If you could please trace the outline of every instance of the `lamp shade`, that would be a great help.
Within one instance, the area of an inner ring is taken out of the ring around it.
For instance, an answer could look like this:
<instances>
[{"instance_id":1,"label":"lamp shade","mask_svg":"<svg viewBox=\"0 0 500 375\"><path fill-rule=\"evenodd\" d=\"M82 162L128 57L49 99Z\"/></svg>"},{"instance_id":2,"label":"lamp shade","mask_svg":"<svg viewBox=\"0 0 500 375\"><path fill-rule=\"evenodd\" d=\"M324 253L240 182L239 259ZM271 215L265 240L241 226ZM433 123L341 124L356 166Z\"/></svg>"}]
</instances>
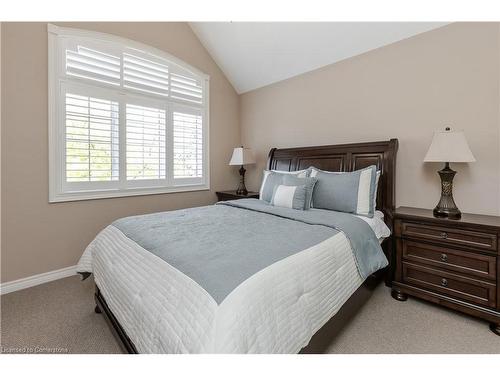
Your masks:
<instances>
[{"instance_id":1,"label":"lamp shade","mask_svg":"<svg viewBox=\"0 0 500 375\"><path fill-rule=\"evenodd\" d=\"M243 165L254 164L255 162L255 158L253 153L251 149L240 147L236 148L234 148L232 156L229 165Z\"/></svg>"},{"instance_id":2,"label":"lamp shade","mask_svg":"<svg viewBox=\"0 0 500 375\"><path fill-rule=\"evenodd\" d=\"M474 162L476 161L469 147L463 131L453 131L448 128L443 131L435 131L431 144L425 157L423 162Z\"/></svg>"}]
</instances>

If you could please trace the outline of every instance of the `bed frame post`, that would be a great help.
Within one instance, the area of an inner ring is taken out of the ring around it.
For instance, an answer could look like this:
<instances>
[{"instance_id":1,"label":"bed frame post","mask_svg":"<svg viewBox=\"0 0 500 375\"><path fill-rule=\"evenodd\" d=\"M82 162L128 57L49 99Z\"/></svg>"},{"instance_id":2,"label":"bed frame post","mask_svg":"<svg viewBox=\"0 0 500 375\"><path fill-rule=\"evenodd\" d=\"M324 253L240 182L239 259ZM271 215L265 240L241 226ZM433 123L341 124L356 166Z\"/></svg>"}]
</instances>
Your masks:
<instances>
[{"instance_id":1,"label":"bed frame post","mask_svg":"<svg viewBox=\"0 0 500 375\"><path fill-rule=\"evenodd\" d=\"M121 345L122 349L126 352L130 354L137 354L138 352L133 343L130 339L121 325L108 306L106 302L97 285L96 284L94 298L96 303L95 310L96 313L102 313L106 321L110 327L113 334L118 340Z\"/></svg>"},{"instance_id":2,"label":"bed frame post","mask_svg":"<svg viewBox=\"0 0 500 375\"><path fill-rule=\"evenodd\" d=\"M277 148L271 148L271 149L268 155L267 165L267 169L270 170L272 170L272 162L274 153L276 149Z\"/></svg>"}]
</instances>

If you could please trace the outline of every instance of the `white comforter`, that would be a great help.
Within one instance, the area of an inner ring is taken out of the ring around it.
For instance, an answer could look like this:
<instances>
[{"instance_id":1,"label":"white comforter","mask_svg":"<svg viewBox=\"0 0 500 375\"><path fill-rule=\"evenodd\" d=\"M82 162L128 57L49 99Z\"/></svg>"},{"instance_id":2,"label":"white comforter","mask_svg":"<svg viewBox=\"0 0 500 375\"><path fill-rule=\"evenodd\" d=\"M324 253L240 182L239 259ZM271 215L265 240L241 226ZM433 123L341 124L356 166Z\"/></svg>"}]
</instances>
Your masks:
<instances>
[{"instance_id":1,"label":"white comforter","mask_svg":"<svg viewBox=\"0 0 500 375\"><path fill-rule=\"evenodd\" d=\"M275 263L252 276L240 285L218 305L206 291L190 278L132 241L114 226L107 226L85 250L78 264L77 272L94 272L94 278L110 308L140 353L296 353L307 344L315 332L325 324L364 281L359 274L349 242L342 232L308 249Z\"/></svg>"}]
</instances>

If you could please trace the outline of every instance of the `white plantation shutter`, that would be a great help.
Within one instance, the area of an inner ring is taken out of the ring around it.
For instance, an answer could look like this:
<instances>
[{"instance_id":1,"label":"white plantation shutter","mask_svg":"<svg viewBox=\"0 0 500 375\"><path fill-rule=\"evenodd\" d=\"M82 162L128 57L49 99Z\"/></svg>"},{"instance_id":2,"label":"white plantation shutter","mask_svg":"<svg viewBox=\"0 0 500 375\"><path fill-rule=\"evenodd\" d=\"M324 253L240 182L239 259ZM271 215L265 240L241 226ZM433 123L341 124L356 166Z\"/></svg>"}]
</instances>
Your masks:
<instances>
[{"instance_id":1,"label":"white plantation shutter","mask_svg":"<svg viewBox=\"0 0 500 375\"><path fill-rule=\"evenodd\" d=\"M98 51L93 49L78 45L75 50L69 49L66 50L66 74L71 76L98 81L104 83L115 85L120 85L121 75L121 68L120 57Z\"/></svg>"},{"instance_id":2,"label":"white plantation shutter","mask_svg":"<svg viewBox=\"0 0 500 375\"><path fill-rule=\"evenodd\" d=\"M202 117L201 115L184 111L173 111L173 134L174 142L173 147L174 159L173 163L174 169L174 178L199 178L203 176L203 140Z\"/></svg>"},{"instance_id":3,"label":"white plantation shutter","mask_svg":"<svg viewBox=\"0 0 500 375\"><path fill-rule=\"evenodd\" d=\"M123 57L123 73L124 87L145 92L164 96L168 96L169 92L169 86L168 82L169 78L169 70L167 65L158 63L151 60L138 57L124 52Z\"/></svg>"},{"instance_id":4,"label":"white plantation shutter","mask_svg":"<svg viewBox=\"0 0 500 375\"><path fill-rule=\"evenodd\" d=\"M67 93L65 109L65 128L66 182L100 181L117 181L119 176L118 164L119 120L119 105L115 101Z\"/></svg>"},{"instance_id":5,"label":"white plantation shutter","mask_svg":"<svg viewBox=\"0 0 500 375\"><path fill-rule=\"evenodd\" d=\"M92 48L78 44L74 48L66 47L65 54L66 71L67 75L122 87L123 89L168 97L182 103L199 105L203 105L203 83L201 78L175 65L171 67L168 61L155 56L149 56L143 53L126 50L121 52L106 53L96 47Z\"/></svg>"},{"instance_id":6,"label":"white plantation shutter","mask_svg":"<svg viewBox=\"0 0 500 375\"><path fill-rule=\"evenodd\" d=\"M127 104L126 113L126 140L127 156L126 160L127 170L127 180L154 179L166 179L166 114L165 110L160 109Z\"/></svg>"},{"instance_id":7,"label":"white plantation shutter","mask_svg":"<svg viewBox=\"0 0 500 375\"><path fill-rule=\"evenodd\" d=\"M171 88L171 97L178 100L189 103L202 104L203 100L201 80L185 74L176 73L172 72L170 76Z\"/></svg>"},{"instance_id":8,"label":"white plantation shutter","mask_svg":"<svg viewBox=\"0 0 500 375\"><path fill-rule=\"evenodd\" d=\"M203 189L208 189L208 76L176 58L149 46L104 34L49 25L49 123L50 155L50 201L59 201Z\"/></svg>"}]
</instances>

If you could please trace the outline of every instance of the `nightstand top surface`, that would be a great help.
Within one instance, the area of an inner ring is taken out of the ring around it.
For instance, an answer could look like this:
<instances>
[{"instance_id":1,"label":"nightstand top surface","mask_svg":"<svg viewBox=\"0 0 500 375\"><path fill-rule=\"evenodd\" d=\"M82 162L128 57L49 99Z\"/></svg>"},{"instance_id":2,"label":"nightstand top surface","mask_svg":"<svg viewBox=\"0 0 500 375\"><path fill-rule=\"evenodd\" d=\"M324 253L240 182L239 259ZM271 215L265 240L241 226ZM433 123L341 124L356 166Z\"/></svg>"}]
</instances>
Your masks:
<instances>
[{"instance_id":1,"label":"nightstand top surface","mask_svg":"<svg viewBox=\"0 0 500 375\"><path fill-rule=\"evenodd\" d=\"M394 212L395 216L401 218L410 218L431 220L436 223L446 224L449 223L459 223L466 224L481 225L498 228L500 231L500 216L485 215L477 214L462 213L462 217L458 220L434 217L432 209L428 209L400 206Z\"/></svg>"}]
</instances>

